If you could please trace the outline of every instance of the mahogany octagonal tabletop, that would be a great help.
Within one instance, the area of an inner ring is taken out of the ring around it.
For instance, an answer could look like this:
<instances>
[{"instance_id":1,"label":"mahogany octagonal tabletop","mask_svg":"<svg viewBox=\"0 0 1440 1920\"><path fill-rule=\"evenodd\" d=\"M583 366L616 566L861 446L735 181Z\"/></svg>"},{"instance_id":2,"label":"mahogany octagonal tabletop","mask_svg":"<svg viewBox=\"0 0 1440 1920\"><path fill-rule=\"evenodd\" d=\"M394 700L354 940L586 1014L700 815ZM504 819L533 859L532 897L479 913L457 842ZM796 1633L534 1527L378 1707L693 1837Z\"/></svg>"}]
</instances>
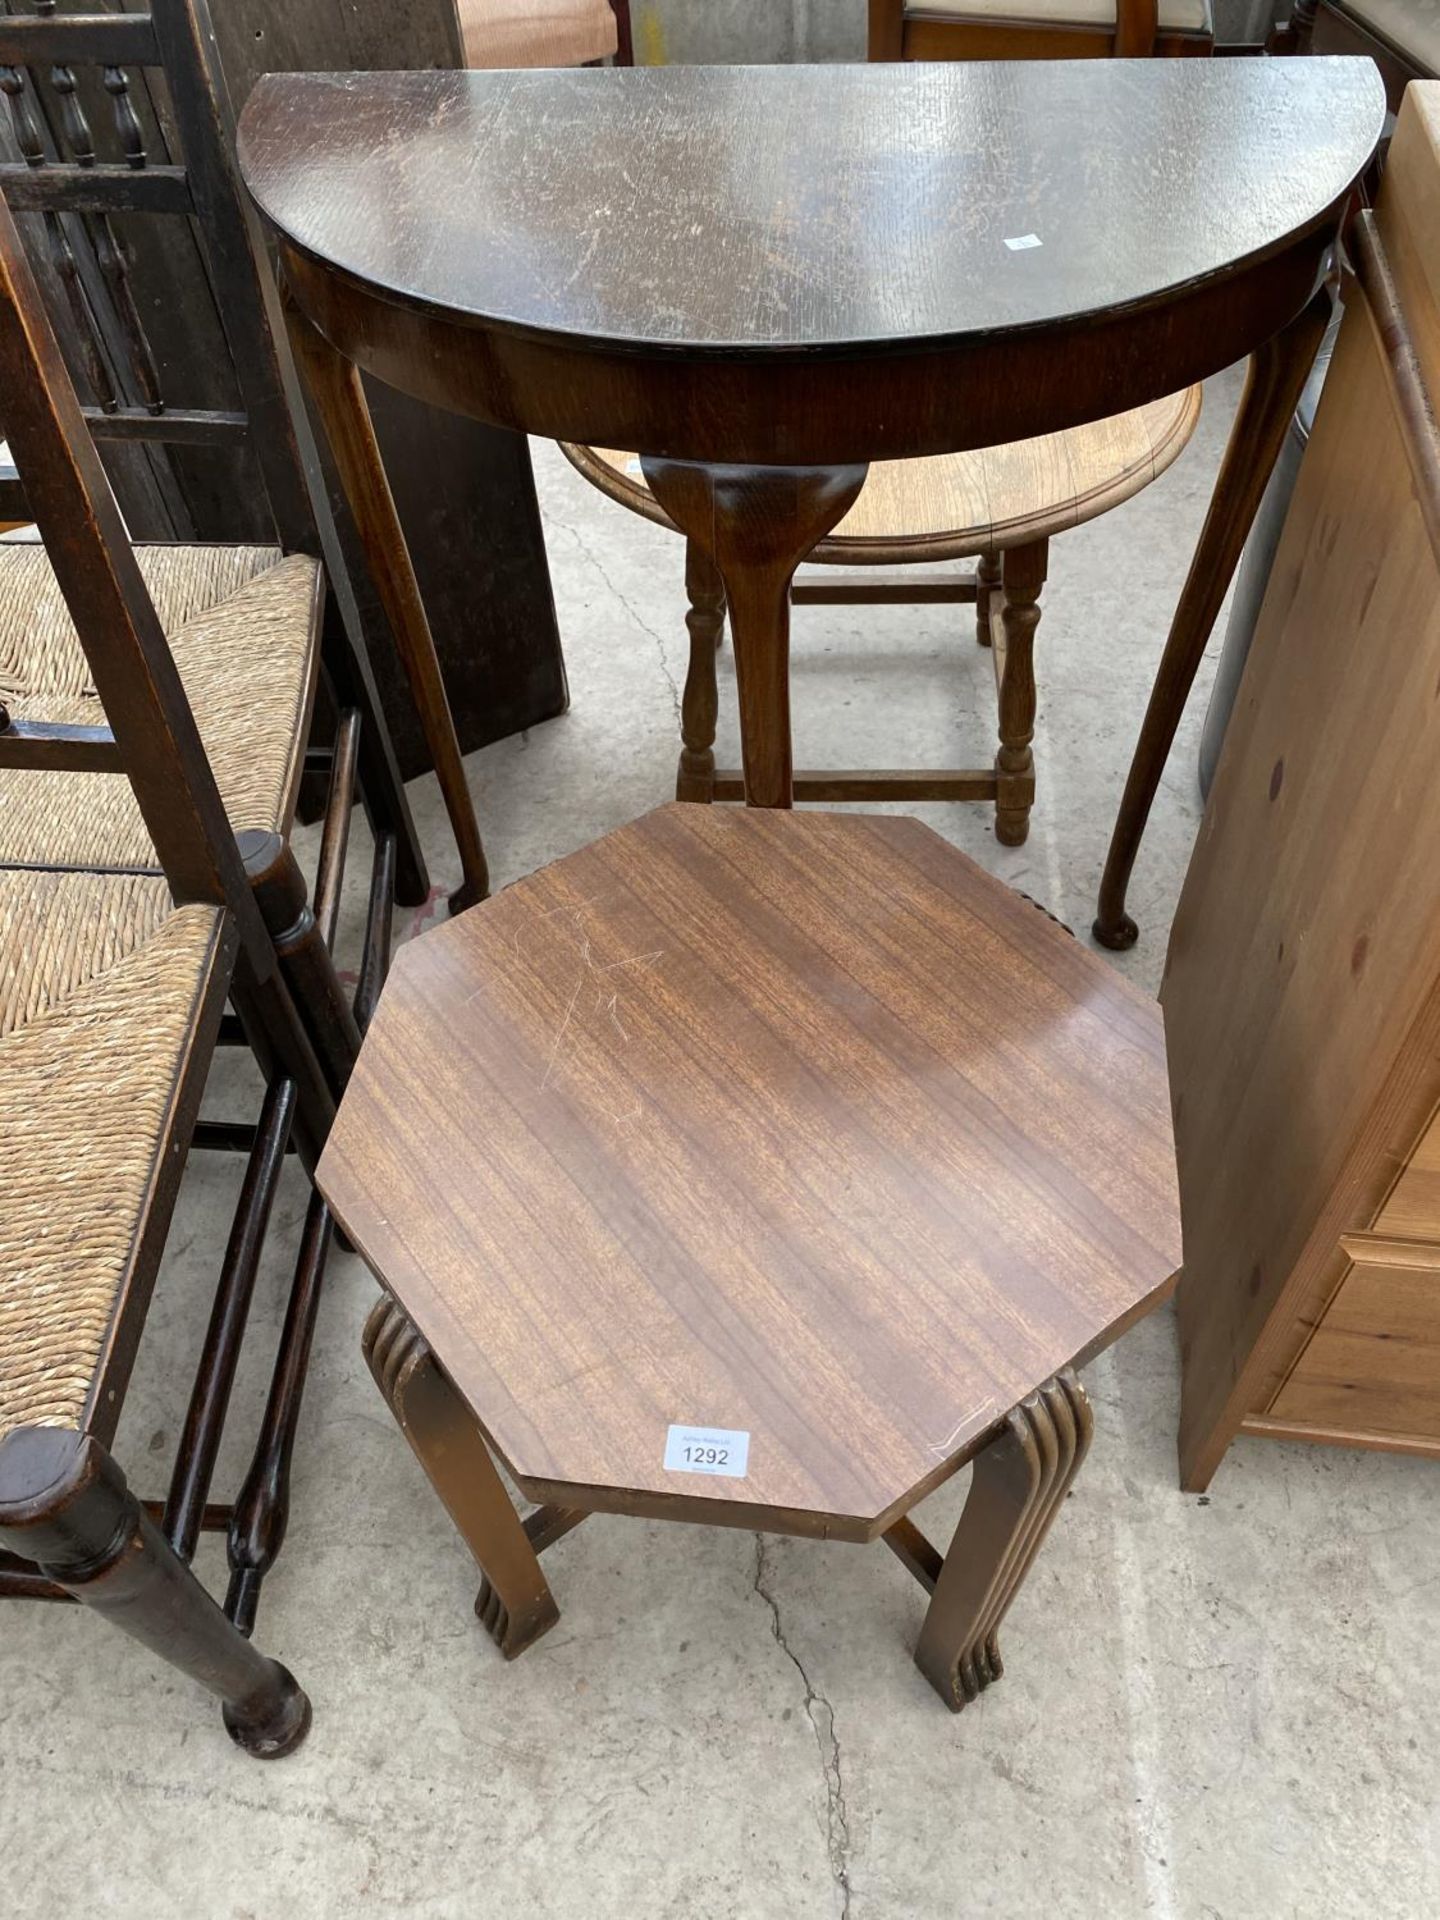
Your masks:
<instances>
[{"instance_id":1,"label":"mahogany octagonal tabletop","mask_svg":"<svg viewBox=\"0 0 1440 1920\"><path fill-rule=\"evenodd\" d=\"M541 870L399 951L317 1176L344 1229L414 1322L525 1492L572 1506L669 1512L787 1530L869 1540L962 1462L1029 1392L1106 1345L1163 1294L1180 1263L1178 1200L1162 1029L1157 1006L1036 908L914 819L670 805ZM703 1474L666 1461L674 1427L748 1436L744 1473Z\"/></svg>"},{"instance_id":2,"label":"mahogany octagonal tabletop","mask_svg":"<svg viewBox=\"0 0 1440 1920\"><path fill-rule=\"evenodd\" d=\"M1345 198L1373 154L1384 123L1384 89L1368 59L1142 60L273 75L259 81L240 120L240 166L278 241L295 294L336 346L393 385L525 431L681 458L836 462L960 450L1073 426L1176 391L1243 356L1304 306Z\"/></svg>"}]
</instances>

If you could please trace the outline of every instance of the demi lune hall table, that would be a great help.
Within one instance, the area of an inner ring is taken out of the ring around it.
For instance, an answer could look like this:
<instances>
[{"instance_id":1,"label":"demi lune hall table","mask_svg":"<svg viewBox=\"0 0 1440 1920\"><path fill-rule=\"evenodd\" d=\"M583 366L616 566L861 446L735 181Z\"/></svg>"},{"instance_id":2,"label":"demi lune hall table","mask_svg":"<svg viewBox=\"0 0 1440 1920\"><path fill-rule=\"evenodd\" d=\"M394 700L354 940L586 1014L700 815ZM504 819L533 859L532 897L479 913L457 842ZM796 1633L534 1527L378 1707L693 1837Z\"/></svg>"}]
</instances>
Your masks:
<instances>
[{"instance_id":1,"label":"demi lune hall table","mask_svg":"<svg viewBox=\"0 0 1440 1920\"><path fill-rule=\"evenodd\" d=\"M747 800L785 808L793 798L788 687L788 586L797 564L855 501L870 461L963 451L1070 428L1162 397L1251 355L1246 389L1159 670L1112 841L1095 930L1111 946L1131 942L1125 886L1176 723L1328 314L1323 274L1351 193L1381 135L1385 97L1369 61L1142 61L266 76L240 121L240 167L278 246L301 358L421 695L442 788L461 849L468 898L487 887L479 834L436 677L422 609L366 416L356 366L415 397L526 433L639 451L654 496L719 567L731 612Z\"/></svg>"}]
</instances>

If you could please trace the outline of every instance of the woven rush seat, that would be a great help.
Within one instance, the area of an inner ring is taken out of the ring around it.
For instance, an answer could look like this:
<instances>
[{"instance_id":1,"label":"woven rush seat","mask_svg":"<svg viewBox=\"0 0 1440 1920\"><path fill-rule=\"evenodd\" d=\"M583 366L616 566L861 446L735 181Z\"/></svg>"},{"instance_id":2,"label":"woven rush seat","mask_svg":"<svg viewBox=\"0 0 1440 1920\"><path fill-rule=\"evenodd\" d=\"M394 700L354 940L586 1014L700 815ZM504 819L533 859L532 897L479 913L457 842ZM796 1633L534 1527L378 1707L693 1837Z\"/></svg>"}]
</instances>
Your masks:
<instances>
[{"instance_id":1,"label":"woven rush seat","mask_svg":"<svg viewBox=\"0 0 1440 1920\"><path fill-rule=\"evenodd\" d=\"M219 954L223 913L210 905L173 906L163 877L0 871L0 1358L0 1441L16 1426L87 1426L107 1350L113 1342L176 1112L178 1092Z\"/></svg>"},{"instance_id":2,"label":"woven rush seat","mask_svg":"<svg viewBox=\"0 0 1440 1920\"><path fill-rule=\"evenodd\" d=\"M165 630L225 806L235 831L283 832L289 825L301 771L318 658L319 563L305 555L283 558L273 546L139 546L134 550ZM128 781L110 774L0 770L0 864L153 869L157 862ZM44 549L30 542L0 545L0 700L14 719L101 726L106 722L69 614Z\"/></svg>"}]
</instances>

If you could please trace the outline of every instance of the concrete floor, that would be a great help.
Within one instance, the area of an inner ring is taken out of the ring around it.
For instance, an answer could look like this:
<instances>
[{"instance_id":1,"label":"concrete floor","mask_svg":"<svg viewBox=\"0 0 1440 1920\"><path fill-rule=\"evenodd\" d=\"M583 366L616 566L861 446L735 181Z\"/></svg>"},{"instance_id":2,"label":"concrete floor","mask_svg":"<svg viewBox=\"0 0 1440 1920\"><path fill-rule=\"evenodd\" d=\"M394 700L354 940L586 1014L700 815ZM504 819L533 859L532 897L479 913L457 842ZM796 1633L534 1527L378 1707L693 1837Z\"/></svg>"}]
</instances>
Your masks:
<instances>
[{"instance_id":1,"label":"concrete floor","mask_svg":"<svg viewBox=\"0 0 1440 1920\"><path fill-rule=\"evenodd\" d=\"M315 1699L315 1730L301 1754L271 1769L239 1757L196 1689L77 1611L8 1604L0 1620L0 1915L313 1919L359 1913L580 1920L909 1920L909 1916L1155 1916L1157 1920L1404 1920L1440 1911L1434 1705L1440 1680L1440 1483L1433 1465L1393 1457L1238 1442L1205 1500L1176 1491L1177 1360L1171 1316L1158 1313L1088 1371L1098 1428L1092 1457L1007 1626L1005 1681L952 1720L909 1663L922 1596L888 1553L600 1518L558 1546L548 1563L565 1615L539 1649L507 1668L471 1617L476 1574L374 1391L357 1349L374 1285L354 1258L334 1259L300 1437L290 1543L266 1591L258 1638L299 1673ZM634 816L667 794L684 657L679 543L592 495L550 447L536 452L574 698L567 718L475 756L472 770L498 885ZM1150 674L1197 529L1236 385L1218 382L1193 448L1148 494L1056 544L1040 637L1039 807L1026 849L999 849L984 807L928 808L939 830L1083 931ZM797 735L803 756L857 765L972 757L994 730L989 668L956 609L805 610L797 620ZM118 1451L138 1484L162 1487L239 1168L202 1159L188 1179ZM1143 937L1124 968L1152 988L1198 809L1193 773L1199 695L1162 793L1132 897ZM272 1258L237 1403L237 1432L253 1430L286 1279ZM455 871L430 788L418 789L439 880ZM929 1502L925 1525L948 1539L964 1477ZM293 1244L304 1192L290 1177L273 1246ZM244 1455L233 1444L216 1491L232 1488ZM210 1542L200 1565L217 1587L223 1560Z\"/></svg>"}]
</instances>

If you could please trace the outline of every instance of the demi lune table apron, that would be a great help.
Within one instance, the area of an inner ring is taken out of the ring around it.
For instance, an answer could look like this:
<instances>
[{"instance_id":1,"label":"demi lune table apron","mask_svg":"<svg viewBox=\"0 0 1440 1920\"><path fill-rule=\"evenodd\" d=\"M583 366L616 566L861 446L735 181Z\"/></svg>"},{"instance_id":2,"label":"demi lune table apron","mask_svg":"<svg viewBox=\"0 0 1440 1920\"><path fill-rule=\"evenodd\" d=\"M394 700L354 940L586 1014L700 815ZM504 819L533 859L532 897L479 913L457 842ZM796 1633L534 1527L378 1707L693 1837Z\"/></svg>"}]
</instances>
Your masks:
<instances>
[{"instance_id":1,"label":"demi lune table apron","mask_svg":"<svg viewBox=\"0 0 1440 1920\"><path fill-rule=\"evenodd\" d=\"M796 565L856 499L868 462L973 449L1069 428L1160 398L1251 355L1246 390L1161 665L1112 842L1095 931L1110 946L1131 942L1125 886L1177 719L1329 312L1322 282L1343 214L1383 128L1384 91L1368 60L1124 61L266 76L240 121L240 167L277 244L291 303L340 357L415 397L526 433L640 451L648 483L674 523L706 548L723 577L732 618L747 800L759 806L791 804L787 589ZM367 428L358 381L333 380L317 393L371 553L393 568L399 531L362 455ZM484 891L483 858L463 782L440 771L474 898Z\"/></svg>"}]
</instances>

